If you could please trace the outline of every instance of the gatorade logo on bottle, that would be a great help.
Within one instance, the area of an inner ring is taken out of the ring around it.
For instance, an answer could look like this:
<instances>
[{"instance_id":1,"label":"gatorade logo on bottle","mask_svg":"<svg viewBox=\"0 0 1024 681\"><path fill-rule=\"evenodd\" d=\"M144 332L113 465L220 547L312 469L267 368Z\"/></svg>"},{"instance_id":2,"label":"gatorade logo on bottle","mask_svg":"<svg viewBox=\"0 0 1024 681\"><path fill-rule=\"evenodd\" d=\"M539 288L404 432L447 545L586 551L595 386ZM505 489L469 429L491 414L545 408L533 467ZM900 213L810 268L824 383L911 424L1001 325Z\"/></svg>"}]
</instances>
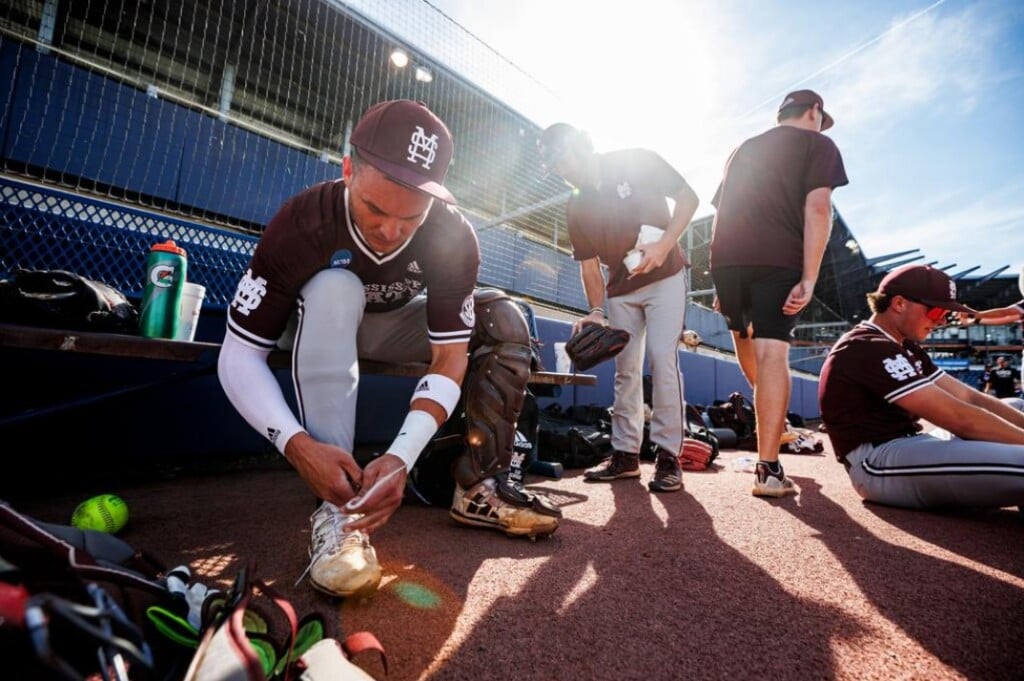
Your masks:
<instances>
[{"instance_id":1,"label":"gatorade logo on bottle","mask_svg":"<svg viewBox=\"0 0 1024 681\"><path fill-rule=\"evenodd\" d=\"M161 288L169 288L174 283L175 268L167 265L155 265L150 272L150 282L154 285Z\"/></svg>"}]
</instances>

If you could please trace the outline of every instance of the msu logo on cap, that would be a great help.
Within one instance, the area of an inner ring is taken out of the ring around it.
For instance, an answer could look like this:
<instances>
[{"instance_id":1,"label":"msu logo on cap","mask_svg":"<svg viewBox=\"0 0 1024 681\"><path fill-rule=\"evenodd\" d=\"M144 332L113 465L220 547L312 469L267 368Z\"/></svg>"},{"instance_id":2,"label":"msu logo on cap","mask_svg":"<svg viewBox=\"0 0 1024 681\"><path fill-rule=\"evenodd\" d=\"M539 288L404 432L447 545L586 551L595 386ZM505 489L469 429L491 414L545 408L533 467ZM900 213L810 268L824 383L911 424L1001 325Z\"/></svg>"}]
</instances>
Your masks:
<instances>
[{"instance_id":1,"label":"msu logo on cap","mask_svg":"<svg viewBox=\"0 0 1024 681\"><path fill-rule=\"evenodd\" d=\"M435 161L438 144L438 137L436 134L428 136L422 126L417 126L412 135L408 149L409 154L407 158L410 162L417 163L422 162L422 167L428 170L431 168L431 164Z\"/></svg>"},{"instance_id":2,"label":"msu logo on cap","mask_svg":"<svg viewBox=\"0 0 1024 681\"><path fill-rule=\"evenodd\" d=\"M452 136L446 125L421 102L403 99L386 101L372 106L361 118L351 134L350 141L362 159L398 183L423 192L447 203L456 204L455 198L443 185L454 151Z\"/></svg>"}]
</instances>

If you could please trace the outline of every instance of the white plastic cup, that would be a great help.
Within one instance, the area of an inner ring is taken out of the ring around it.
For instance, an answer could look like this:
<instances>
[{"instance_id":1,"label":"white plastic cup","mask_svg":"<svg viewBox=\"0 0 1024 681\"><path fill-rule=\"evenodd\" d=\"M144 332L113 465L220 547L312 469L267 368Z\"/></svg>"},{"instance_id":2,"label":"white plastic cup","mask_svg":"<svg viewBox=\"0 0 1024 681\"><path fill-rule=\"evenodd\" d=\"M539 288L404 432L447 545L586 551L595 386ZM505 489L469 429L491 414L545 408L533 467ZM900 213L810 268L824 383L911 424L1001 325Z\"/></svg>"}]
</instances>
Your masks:
<instances>
[{"instance_id":1,"label":"white plastic cup","mask_svg":"<svg viewBox=\"0 0 1024 681\"><path fill-rule=\"evenodd\" d=\"M629 251L623 259L623 263L628 272L632 273L640 264L644 254L639 250L634 249Z\"/></svg>"},{"instance_id":2,"label":"white plastic cup","mask_svg":"<svg viewBox=\"0 0 1024 681\"><path fill-rule=\"evenodd\" d=\"M182 293L179 311L178 331L173 339L177 340L193 341L194 339L202 305L205 295L205 286L191 282L185 282Z\"/></svg>"},{"instance_id":3,"label":"white plastic cup","mask_svg":"<svg viewBox=\"0 0 1024 681\"><path fill-rule=\"evenodd\" d=\"M571 373L571 361L565 349L567 343L563 342L556 342L554 346L556 361L556 371L559 373Z\"/></svg>"}]
</instances>

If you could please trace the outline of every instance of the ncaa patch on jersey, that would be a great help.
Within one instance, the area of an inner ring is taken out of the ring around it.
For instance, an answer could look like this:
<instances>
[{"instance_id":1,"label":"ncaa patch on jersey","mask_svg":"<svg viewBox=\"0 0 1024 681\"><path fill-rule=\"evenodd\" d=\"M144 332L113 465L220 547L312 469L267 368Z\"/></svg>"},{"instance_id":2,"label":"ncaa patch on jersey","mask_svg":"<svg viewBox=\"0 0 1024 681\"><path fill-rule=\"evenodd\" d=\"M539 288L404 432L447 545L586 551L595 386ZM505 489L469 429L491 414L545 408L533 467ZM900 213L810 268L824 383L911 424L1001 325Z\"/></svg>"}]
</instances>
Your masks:
<instances>
[{"instance_id":1,"label":"ncaa patch on jersey","mask_svg":"<svg viewBox=\"0 0 1024 681\"><path fill-rule=\"evenodd\" d=\"M329 266L333 268L348 268L352 261L352 252L348 249L340 249L331 256Z\"/></svg>"}]
</instances>

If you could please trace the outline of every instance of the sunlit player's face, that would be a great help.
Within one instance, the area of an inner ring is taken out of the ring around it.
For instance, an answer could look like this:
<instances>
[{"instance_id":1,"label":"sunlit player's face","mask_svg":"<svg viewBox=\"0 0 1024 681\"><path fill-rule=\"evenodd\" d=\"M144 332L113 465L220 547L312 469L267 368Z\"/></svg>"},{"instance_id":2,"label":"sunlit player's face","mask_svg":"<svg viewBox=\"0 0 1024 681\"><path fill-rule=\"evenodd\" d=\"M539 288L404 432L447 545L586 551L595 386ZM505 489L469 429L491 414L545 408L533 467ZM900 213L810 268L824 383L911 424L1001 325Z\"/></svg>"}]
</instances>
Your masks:
<instances>
[{"instance_id":1,"label":"sunlit player's face","mask_svg":"<svg viewBox=\"0 0 1024 681\"><path fill-rule=\"evenodd\" d=\"M374 251L384 254L392 252L408 241L424 221L433 203L433 197L395 182L369 164L346 157L343 162L343 178L349 190L349 206L356 228Z\"/></svg>"},{"instance_id":2,"label":"sunlit player's face","mask_svg":"<svg viewBox=\"0 0 1024 681\"><path fill-rule=\"evenodd\" d=\"M946 325L949 311L943 308L933 307L910 298L904 298L906 305L903 317L904 322L902 332L905 337L919 342L925 339L931 332L940 327Z\"/></svg>"}]
</instances>

